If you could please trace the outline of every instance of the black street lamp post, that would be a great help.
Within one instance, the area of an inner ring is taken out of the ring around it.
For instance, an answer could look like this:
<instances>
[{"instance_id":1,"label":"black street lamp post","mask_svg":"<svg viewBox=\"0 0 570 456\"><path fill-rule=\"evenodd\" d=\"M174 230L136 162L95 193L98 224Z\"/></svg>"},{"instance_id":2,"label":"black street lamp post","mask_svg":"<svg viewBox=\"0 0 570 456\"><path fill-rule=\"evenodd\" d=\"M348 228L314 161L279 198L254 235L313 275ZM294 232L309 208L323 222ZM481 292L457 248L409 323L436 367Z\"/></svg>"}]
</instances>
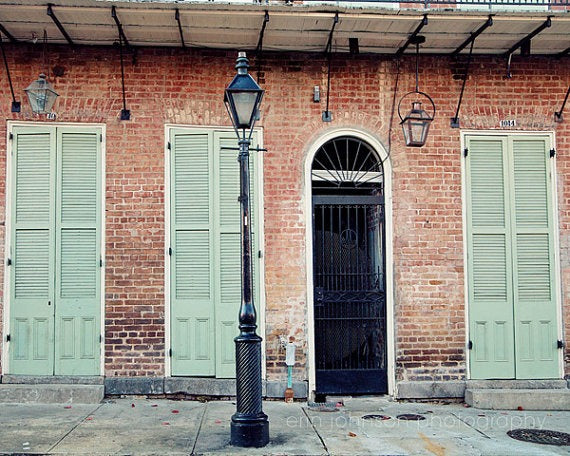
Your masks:
<instances>
[{"instance_id":1,"label":"black street lamp post","mask_svg":"<svg viewBox=\"0 0 570 456\"><path fill-rule=\"evenodd\" d=\"M267 416L262 409L261 354L261 337L256 334L256 313L253 298L251 252L251 219L249 211L249 148L256 117L264 92L247 71L249 67L245 52L239 52L236 66L237 74L225 91L224 101L238 138L240 173L241 258L242 290L239 317L239 326L240 334L234 339L236 344L236 411L231 420L231 444L240 447L264 447L269 441L269 424Z\"/></svg>"}]
</instances>

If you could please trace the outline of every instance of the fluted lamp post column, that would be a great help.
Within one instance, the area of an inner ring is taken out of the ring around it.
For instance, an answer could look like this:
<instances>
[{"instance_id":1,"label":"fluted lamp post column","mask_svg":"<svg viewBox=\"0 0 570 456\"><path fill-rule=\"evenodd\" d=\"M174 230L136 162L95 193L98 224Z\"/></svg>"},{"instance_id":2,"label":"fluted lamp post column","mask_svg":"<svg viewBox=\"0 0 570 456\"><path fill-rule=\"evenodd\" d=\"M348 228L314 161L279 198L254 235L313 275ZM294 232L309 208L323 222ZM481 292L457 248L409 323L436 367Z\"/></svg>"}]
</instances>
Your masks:
<instances>
[{"instance_id":1,"label":"fluted lamp post column","mask_svg":"<svg viewBox=\"0 0 570 456\"><path fill-rule=\"evenodd\" d=\"M236 412L231 419L231 444L240 447L264 447L269 441L269 424L267 416L262 409L261 346L262 338L256 334L256 314L253 297L251 251L251 223L249 199L249 150L253 129L264 92L247 72L249 67L245 52L239 52L236 66L237 74L225 91L224 101L238 138L240 175L241 260L242 289L239 316L239 335L235 338L236 350Z\"/></svg>"}]
</instances>

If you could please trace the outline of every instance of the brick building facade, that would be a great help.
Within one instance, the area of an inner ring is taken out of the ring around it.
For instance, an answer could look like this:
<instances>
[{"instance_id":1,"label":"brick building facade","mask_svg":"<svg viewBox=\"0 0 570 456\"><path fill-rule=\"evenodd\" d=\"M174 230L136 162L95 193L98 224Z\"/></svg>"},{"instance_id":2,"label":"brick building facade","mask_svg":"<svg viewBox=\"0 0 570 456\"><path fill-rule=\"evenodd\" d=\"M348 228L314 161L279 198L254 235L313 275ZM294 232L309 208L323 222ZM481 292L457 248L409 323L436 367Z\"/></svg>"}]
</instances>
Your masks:
<instances>
[{"instance_id":1,"label":"brick building facade","mask_svg":"<svg viewBox=\"0 0 570 456\"><path fill-rule=\"evenodd\" d=\"M552 186L553 211L552 294L556 311L551 345L570 333L570 198L569 121L554 122L554 112L560 108L570 80L569 56L512 56L512 78L506 79L504 57L474 54L460 113L461 129L450 128L461 88L467 57L420 55L419 87L433 98L438 110L424 148L405 147L397 115L397 101L415 85L415 56L333 54L331 67L329 107L333 122L322 122L326 103L327 61L322 53L290 52L264 52L260 69L252 57L253 70L266 92L258 125L259 142L264 148L259 184L260 215L258 300L260 333L264 339L266 395L280 397L287 377L281 338L295 337L298 360L293 373L298 397L315 392L315 340L321 336L314 333L311 180L312 159L326 141L344 137L355 138L373 148L383 162L384 186L386 323L384 329L386 392L403 397L428 395L421 389L427 384L435 396L462 396L466 379L474 378L469 369L469 294L467 167L464 150L476 135L516 139L525 135L544 138L556 153L547 166ZM109 393L187 392L225 395L228 375L176 374L173 370L172 294L173 255L172 188L176 179L169 148L176 132L227 132L231 126L221 98L234 73L235 51L154 47L137 47L135 60L128 49L125 59L126 100L132 119L122 122L121 66L117 47L49 45L50 79L59 96L54 109L56 120L32 113L22 91L42 69L43 48L40 43L3 44L17 98L23 100L21 113L10 113L10 90L5 72L0 76L1 110L6 121L0 126L0 136L7 138L0 157L0 187L2 195L2 271L5 281L0 317L2 321L2 373L6 380L18 375L47 375L43 372L14 371L14 318L12 278L16 265L6 260L14 258L14 192L14 137L30 129L53 128L54 135L83 126L101 134L101 213L102 317L100 326L102 353L95 376L104 376ZM570 374L570 353L566 349L555 351L557 372L548 378L561 379ZM211 384L177 382L183 379L211 379ZM315 85L321 88L321 101L313 101ZM501 127L501 120L515 120L515 126Z\"/></svg>"}]
</instances>

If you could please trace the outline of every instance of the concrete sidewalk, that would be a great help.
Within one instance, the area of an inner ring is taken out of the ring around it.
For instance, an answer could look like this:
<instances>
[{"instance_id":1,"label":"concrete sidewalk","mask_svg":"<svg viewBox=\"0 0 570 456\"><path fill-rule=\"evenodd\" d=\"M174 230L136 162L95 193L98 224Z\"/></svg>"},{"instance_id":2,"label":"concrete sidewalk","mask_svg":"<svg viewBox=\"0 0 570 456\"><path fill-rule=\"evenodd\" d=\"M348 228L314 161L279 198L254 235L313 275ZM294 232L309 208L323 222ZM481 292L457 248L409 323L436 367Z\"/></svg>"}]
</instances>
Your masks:
<instances>
[{"instance_id":1,"label":"concrete sidewalk","mask_svg":"<svg viewBox=\"0 0 570 456\"><path fill-rule=\"evenodd\" d=\"M229 424L236 405L230 401L207 402L123 398L109 399L97 405L33 404L0 404L0 454L77 454L162 455L177 454L310 455L564 455L570 455L570 446L554 446L520 442L505 435L508 430L518 428L534 428L568 432L570 428L570 412L485 411L452 404L393 402L385 398L363 398L345 399L344 406L335 411L328 407L315 407L306 403L264 402L264 410L270 421L270 445L260 449L242 449L229 446ZM404 421L396 418L397 414L422 414L426 419L422 421ZM363 419L366 414L385 415L391 419Z\"/></svg>"}]
</instances>

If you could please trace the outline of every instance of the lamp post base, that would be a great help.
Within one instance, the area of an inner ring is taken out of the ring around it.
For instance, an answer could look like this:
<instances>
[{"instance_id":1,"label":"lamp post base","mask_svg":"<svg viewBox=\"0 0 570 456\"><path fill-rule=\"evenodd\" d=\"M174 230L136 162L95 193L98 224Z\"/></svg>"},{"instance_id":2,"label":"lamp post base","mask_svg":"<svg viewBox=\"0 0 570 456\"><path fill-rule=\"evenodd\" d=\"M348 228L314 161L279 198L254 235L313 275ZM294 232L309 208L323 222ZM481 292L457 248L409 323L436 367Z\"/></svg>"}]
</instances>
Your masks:
<instances>
[{"instance_id":1,"label":"lamp post base","mask_svg":"<svg viewBox=\"0 0 570 456\"><path fill-rule=\"evenodd\" d=\"M244 419L236 416L237 414L232 416L231 427L231 445L239 447L263 447L269 443L269 423L266 415L262 413L257 419Z\"/></svg>"}]
</instances>

